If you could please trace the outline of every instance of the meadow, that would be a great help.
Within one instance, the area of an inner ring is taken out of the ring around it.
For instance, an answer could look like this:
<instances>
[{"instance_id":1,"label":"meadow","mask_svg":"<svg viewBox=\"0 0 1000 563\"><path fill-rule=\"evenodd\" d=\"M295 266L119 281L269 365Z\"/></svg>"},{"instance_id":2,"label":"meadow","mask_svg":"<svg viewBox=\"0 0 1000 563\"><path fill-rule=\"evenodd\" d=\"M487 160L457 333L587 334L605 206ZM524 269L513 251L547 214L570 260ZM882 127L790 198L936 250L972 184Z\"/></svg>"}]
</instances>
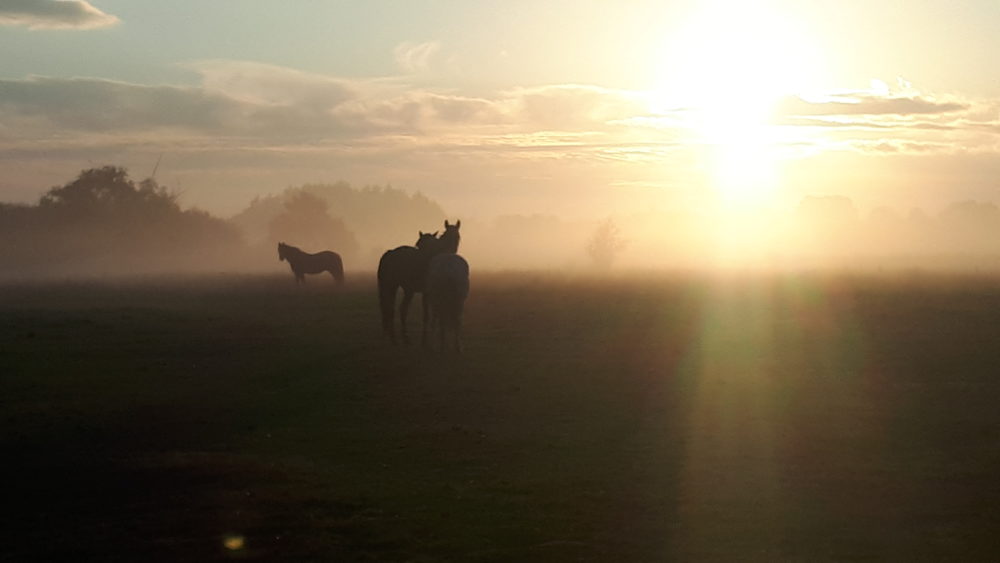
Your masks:
<instances>
[{"instance_id":1,"label":"meadow","mask_svg":"<svg viewBox=\"0 0 1000 563\"><path fill-rule=\"evenodd\" d=\"M820 273L746 274L659 273L594 277L564 273L473 272L462 355L388 344L381 337L373 274L352 273L340 289L327 277L309 277L306 287L296 287L290 273L7 283L0 289L0 409L4 510L0 512L0 561L71 561L697 561L994 560L1000 551L1000 348L1000 278L910 272L879 275ZM409 331L419 341L419 300L415 300Z\"/></svg>"}]
</instances>

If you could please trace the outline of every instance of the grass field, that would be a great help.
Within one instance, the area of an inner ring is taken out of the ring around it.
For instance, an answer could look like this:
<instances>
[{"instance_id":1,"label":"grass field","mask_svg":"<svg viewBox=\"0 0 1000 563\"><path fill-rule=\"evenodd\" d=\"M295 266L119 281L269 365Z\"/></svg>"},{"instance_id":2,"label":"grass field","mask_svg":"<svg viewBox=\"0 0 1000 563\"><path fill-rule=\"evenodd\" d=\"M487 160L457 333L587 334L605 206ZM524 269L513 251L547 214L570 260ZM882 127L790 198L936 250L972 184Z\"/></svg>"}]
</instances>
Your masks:
<instances>
[{"instance_id":1,"label":"grass field","mask_svg":"<svg viewBox=\"0 0 1000 563\"><path fill-rule=\"evenodd\" d=\"M789 274L762 276L655 275L601 279L552 274L473 272L463 356L388 345L380 337L373 279L359 274L340 290L328 278L310 277L307 288L294 288L291 275L10 284L0 288L0 401L4 486L0 561L198 561L229 560L318 561L692 561L997 560L1000 546L1000 279L922 275L866 276ZM419 332L419 307L413 307L411 334Z\"/></svg>"}]
</instances>

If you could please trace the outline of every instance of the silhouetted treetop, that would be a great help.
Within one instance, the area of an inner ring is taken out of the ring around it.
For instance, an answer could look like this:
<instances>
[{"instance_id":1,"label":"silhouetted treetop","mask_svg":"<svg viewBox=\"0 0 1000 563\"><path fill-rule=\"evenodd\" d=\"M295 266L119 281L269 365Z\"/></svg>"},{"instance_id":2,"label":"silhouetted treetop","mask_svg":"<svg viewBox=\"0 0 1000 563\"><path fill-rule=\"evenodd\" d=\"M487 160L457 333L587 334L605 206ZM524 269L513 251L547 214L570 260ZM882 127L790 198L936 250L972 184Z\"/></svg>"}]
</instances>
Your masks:
<instances>
[{"instance_id":1,"label":"silhouetted treetop","mask_svg":"<svg viewBox=\"0 0 1000 563\"><path fill-rule=\"evenodd\" d=\"M389 186L367 186L357 189L346 182L339 182L335 184L310 184L289 188L278 194L255 198L246 209L232 218L233 223L240 227L248 239L259 242L269 236L271 223L277 216L287 212L286 203L302 194L308 194L326 203L326 213L332 218L342 220L346 228L358 237L366 254L376 256L385 250L403 244L411 244L418 231L433 229L447 217L440 205L420 193L411 193Z\"/></svg>"},{"instance_id":2,"label":"silhouetted treetop","mask_svg":"<svg viewBox=\"0 0 1000 563\"><path fill-rule=\"evenodd\" d=\"M217 268L231 261L244 250L238 230L223 220L197 209L181 210L175 195L152 179L134 182L123 167L105 166L82 171L73 182L50 189L35 206L3 206L0 210L0 263L14 271L35 273L80 271L99 272L130 272L160 270Z\"/></svg>"},{"instance_id":3,"label":"silhouetted treetop","mask_svg":"<svg viewBox=\"0 0 1000 563\"><path fill-rule=\"evenodd\" d=\"M101 209L140 208L170 212L180 210L175 196L151 178L141 181L138 185L128 177L127 170L121 167L111 166L83 170L75 180L63 186L51 188L39 201L39 206L45 208L67 208L79 212L84 212Z\"/></svg>"},{"instance_id":4,"label":"silhouetted treetop","mask_svg":"<svg viewBox=\"0 0 1000 563\"><path fill-rule=\"evenodd\" d=\"M309 252L317 252L323 250L334 250L350 260L358 252L359 245L355 236L345 225L343 220L329 216L327 202L311 193L299 191L286 198L284 204L285 210L273 218L269 225L269 243L288 242Z\"/></svg>"},{"instance_id":5,"label":"silhouetted treetop","mask_svg":"<svg viewBox=\"0 0 1000 563\"><path fill-rule=\"evenodd\" d=\"M611 267L617 257L627 246L627 241L623 238L617 225L612 219L608 218L599 225L589 240L586 249L595 266L601 269L607 269Z\"/></svg>"}]
</instances>

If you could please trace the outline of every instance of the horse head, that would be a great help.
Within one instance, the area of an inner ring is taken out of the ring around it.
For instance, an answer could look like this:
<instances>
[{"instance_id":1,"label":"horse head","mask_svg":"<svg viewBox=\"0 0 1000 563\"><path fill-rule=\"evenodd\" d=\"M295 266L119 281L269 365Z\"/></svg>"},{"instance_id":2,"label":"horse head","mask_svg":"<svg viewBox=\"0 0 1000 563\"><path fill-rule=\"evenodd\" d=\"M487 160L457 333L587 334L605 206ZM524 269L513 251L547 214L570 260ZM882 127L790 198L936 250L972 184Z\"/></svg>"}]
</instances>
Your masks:
<instances>
[{"instance_id":1,"label":"horse head","mask_svg":"<svg viewBox=\"0 0 1000 563\"><path fill-rule=\"evenodd\" d=\"M445 230L440 239L442 252L451 253L457 253L460 240L460 234L459 232L461 221L457 220L455 224L450 224L447 219L444 221Z\"/></svg>"},{"instance_id":2,"label":"horse head","mask_svg":"<svg viewBox=\"0 0 1000 563\"><path fill-rule=\"evenodd\" d=\"M278 251L279 261L283 261L286 260L286 250L289 246L284 243L279 241L278 246Z\"/></svg>"},{"instance_id":3,"label":"horse head","mask_svg":"<svg viewBox=\"0 0 1000 563\"><path fill-rule=\"evenodd\" d=\"M433 251L437 249L439 240L437 237L438 232L430 233L425 233L419 230L419 237L415 245L417 249L428 251Z\"/></svg>"}]
</instances>

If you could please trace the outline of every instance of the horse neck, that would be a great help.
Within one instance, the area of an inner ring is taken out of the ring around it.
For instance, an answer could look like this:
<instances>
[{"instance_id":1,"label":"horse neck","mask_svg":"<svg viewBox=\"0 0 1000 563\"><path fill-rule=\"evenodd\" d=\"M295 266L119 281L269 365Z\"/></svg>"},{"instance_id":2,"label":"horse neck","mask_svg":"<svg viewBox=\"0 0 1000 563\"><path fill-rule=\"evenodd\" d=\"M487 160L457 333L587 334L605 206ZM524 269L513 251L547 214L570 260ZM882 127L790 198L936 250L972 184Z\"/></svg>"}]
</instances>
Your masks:
<instances>
[{"instance_id":1,"label":"horse neck","mask_svg":"<svg viewBox=\"0 0 1000 563\"><path fill-rule=\"evenodd\" d=\"M417 248L418 251L419 267L421 271L425 271L429 266L432 259L444 251L443 245L438 240L437 244L434 244L428 247Z\"/></svg>"},{"instance_id":2,"label":"horse neck","mask_svg":"<svg viewBox=\"0 0 1000 563\"><path fill-rule=\"evenodd\" d=\"M460 240L460 236L456 233L454 236L442 237L439 242L439 246L438 251L434 254L443 253L449 253L453 254L457 253Z\"/></svg>"}]
</instances>

